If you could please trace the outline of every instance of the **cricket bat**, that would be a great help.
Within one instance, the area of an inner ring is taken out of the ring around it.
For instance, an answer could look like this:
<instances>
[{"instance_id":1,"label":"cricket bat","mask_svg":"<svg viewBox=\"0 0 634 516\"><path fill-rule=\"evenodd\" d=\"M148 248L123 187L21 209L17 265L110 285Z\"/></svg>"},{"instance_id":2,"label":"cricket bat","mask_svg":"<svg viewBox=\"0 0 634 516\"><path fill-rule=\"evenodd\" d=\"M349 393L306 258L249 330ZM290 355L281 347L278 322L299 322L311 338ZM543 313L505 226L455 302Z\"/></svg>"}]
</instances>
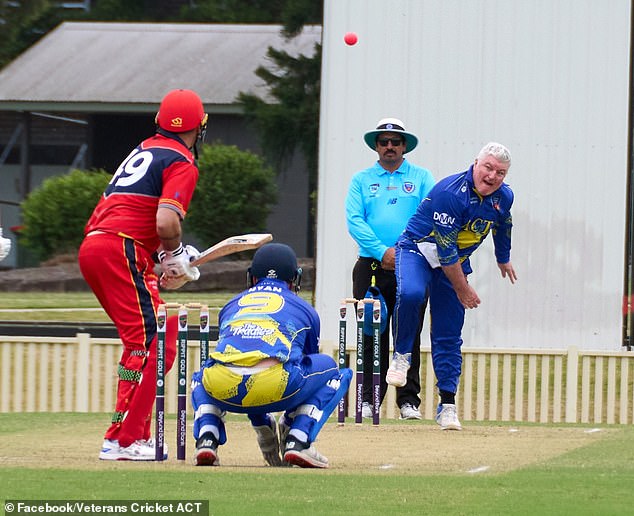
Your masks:
<instances>
[{"instance_id":1,"label":"cricket bat","mask_svg":"<svg viewBox=\"0 0 634 516\"><path fill-rule=\"evenodd\" d=\"M197 258L191 261L191 266L197 266L224 256L248 250L256 249L273 239L272 234L264 233L265 234L253 233L249 234L238 235L227 238L202 252Z\"/></svg>"}]
</instances>

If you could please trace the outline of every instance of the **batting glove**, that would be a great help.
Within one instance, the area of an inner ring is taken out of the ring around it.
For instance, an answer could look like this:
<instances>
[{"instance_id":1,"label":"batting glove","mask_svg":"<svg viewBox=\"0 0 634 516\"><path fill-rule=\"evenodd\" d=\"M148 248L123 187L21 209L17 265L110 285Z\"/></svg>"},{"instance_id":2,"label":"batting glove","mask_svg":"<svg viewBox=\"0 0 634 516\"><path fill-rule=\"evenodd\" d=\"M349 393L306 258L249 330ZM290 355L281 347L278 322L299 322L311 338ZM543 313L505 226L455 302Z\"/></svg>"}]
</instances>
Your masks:
<instances>
[{"instance_id":1,"label":"batting glove","mask_svg":"<svg viewBox=\"0 0 634 516\"><path fill-rule=\"evenodd\" d=\"M191 281L195 281L199 279L200 273L197 267L190 265L190 262L197 258L200 254L198 250L190 245L185 246L181 245L173 251L163 251L159 252L158 256L161 266L162 273L162 278L171 279L184 279L183 283L179 285L179 287L186 282Z\"/></svg>"},{"instance_id":2,"label":"batting glove","mask_svg":"<svg viewBox=\"0 0 634 516\"><path fill-rule=\"evenodd\" d=\"M2 230L0 227L0 261L4 259L9 253L11 249L11 240L6 238L2 238Z\"/></svg>"}]
</instances>

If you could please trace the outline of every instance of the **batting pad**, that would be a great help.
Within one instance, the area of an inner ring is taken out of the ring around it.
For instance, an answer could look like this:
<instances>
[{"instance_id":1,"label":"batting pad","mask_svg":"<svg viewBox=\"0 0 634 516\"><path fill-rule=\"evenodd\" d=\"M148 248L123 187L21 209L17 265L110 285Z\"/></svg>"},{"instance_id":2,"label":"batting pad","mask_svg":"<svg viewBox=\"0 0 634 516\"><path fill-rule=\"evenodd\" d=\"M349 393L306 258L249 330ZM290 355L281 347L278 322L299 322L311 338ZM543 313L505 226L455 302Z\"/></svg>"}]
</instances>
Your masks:
<instances>
[{"instance_id":1,"label":"batting pad","mask_svg":"<svg viewBox=\"0 0 634 516\"><path fill-rule=\"evenodd\" d=\"M311 430L309 436L309 443L314 442L319 432L330 416L348 390L353 374L352 370L348 368L340 369L340 374L338 378L334 378L328 382L335 389L332 397L321 411L321 416ZM338 382L339 386L336 386L336 382Z\"/></svg>"}]
</instances>

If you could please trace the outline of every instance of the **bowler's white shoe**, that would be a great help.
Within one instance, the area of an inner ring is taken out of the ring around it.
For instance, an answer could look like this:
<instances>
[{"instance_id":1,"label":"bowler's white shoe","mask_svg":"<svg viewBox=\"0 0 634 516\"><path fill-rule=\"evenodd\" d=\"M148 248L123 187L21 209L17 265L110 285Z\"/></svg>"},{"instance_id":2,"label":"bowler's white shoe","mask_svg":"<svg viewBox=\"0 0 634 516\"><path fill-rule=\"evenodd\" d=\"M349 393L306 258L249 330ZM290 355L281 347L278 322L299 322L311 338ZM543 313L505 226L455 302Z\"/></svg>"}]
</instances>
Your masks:
<instances>
[{"instance_id":1,"label":"bowler's white shoe","mask_svg":"<svg viewBox=\"0 0 634 516\"><path fill-rule=\"evenodd\" d=\"M440 426L442 430L462 430L462 427L457 415L456 406L455 404L441 404L438 408L438 412L436 416L436 421Z\"/></svg>"},{"instance_id":2,"label":"bowler's white shoe","mask_svg":"<svg viewBox=\"0 0 634 516\"><path fill-rule=\"evenodd\" d=\"M390 385L401 387L405 385L407 380L407 371L409 370L411 353L402 354L395 352L394 354L386 375L386 382Z\"/></svg>"}]
</instances>

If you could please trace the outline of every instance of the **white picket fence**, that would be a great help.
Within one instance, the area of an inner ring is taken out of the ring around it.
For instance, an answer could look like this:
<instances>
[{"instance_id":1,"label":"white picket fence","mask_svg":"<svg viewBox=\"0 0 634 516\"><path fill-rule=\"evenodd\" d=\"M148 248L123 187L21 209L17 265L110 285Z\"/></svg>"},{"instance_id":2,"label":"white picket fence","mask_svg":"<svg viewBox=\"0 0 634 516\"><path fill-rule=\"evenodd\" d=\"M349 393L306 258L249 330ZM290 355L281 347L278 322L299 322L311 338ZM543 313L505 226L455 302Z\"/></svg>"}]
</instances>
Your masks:
<instances>
[{"instance_id":1,"label":"white picket fence","mask_svg":"<svg viewBox=\"0 0 634 516\"><path fill-rule=\"evenodd\" d=\"M597 352L581 351L573 347L567 350L539 350L463 349L463 369L457 401L460 416L463 421L507 421L628 424L634 423L634 352ZM111 412L115 405L117 380L116 373L121 347L119 339L98 339L84 333L70 338L0 336L0 412ZM421 411L425 419L433 419L438 401L429 348L421 350ZM177 407L177 380L174 367L167 376L166 412L175 414ZM390 387L382 407L382 418L398 418L394 388ZM190 341L188 352L188 375L199 367L199 341ZM348 394L348 416L353 417L355 392L352 387ZM356 350L348 350L350 364L356 363Z\"/></svg>"}]
</instances>

